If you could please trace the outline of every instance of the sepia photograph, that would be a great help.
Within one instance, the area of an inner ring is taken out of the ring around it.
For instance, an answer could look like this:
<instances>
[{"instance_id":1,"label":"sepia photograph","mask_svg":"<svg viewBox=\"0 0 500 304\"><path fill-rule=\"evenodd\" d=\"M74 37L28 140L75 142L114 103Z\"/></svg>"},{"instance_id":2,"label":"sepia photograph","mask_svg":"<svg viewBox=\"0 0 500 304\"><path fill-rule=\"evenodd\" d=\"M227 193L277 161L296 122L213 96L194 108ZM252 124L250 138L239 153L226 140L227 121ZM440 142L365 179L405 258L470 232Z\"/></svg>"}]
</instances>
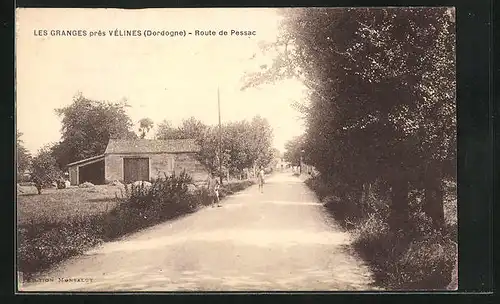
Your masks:
<instances>
[{"instance_id":1,"label":"sepia photograph","mask_svg":"<svg viewBox=\"0 0 500 304\"><path fill-rule=\"evenodd\" d=\"M454 7L313 7L309 8L222 8L132 9L18 8L15 13L16 207L16 288L18 293L77 292L247 292L457 291L458 287L456 69L456 28Z\"/></svg>"}]
</instances>

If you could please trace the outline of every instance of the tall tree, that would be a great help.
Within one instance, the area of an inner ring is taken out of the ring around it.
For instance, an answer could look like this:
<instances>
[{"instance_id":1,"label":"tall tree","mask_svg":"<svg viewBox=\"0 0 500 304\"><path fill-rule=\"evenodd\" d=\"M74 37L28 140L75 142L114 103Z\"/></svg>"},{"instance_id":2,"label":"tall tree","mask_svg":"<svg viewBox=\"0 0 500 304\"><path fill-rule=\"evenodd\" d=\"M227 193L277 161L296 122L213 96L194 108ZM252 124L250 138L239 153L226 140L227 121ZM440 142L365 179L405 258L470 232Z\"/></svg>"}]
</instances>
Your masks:
<instances>
[{"instance_id":1,"label":"tall tree","mask_svg":"<svg viewBox=\"0 0 500 304\"><path fill-rule=\"evenodd\" d=\"M251 155L249 140L249 136L251 128L248 121L242 120L244 121L230 122L222 126L222 150L226 155L225 159L227 163L223 165L227 166L231 173L236 175L241 174L244 169L252 166L253 162Z\"/></svg>"},{"instance_id":2,"label":"tall tree","mask_svg":"<svg viewBox=\"0 0 500 304\"><path fill-rule=\"evenodd\" d=\"M273 132L272 128L267 120L257 114L250 123L251 133L247 143L250 147L250 151L251 159L257 167L263 166L263 167L267 166L273 157L272 146L273 136Z\"/></svg>"},{"instance_id":3,"label":"tall tree","mask_svg":"<svg viewBox=\"0 0 500 304\"><path fill-rule=\"evenodd\" d=\"M200 140L204 135L207 128L205 124L198 120L194 117L187 118L189 119L184 119L181 123L177 128L173 127L170 121L164 120L158 125L158 129L156 134L156 138L161 139L193 139Z\"/></svg>"},{"instance_id":4,"label":"tall tree","mask_svg":"<svg viewBox=\"0 0 500 304\"><path fill-rule=\"evenodd\" d=\"M62 119L62 141L52 149L60 167L64 168L68 163L94 156L104 153L107 145L110 138L135 138L138 136L130 129L133 125L131 119L126 113L125 108L128 105L124 102L112 102L96 101L85 98L82 94L78 94L71 105L56 110L56 112Z\"/></svg>"},{"instance_id":5,"label":"tall tree","mask_svg":"<svg viewBox=\"0 0 500 304\"><path fill-rule=\"evenodd\" d=\"M362 184L379 180L385 182L392 189L391 228L396 231L408 222L408 187L424 187L428 195L426 212L439 228L443 223L440 183L446 163L453 163L455 141L455 49L454 12L446 8L369 9L365 8L345 9L318 8L314 9L283 9L284 20L282 34L275 43L264 46L264 50L272 49L279 54L272 65L247 77L245 88L290 77L300 78L309 89L310 104L302 106L307 122L305 141L307 156L315 167L326 177L335 176L352 191L359 192Z\"/></svg>"},{"instance_id":6,"label":"tall tree","mask_svg":"<svg viewBox=\"0 0 500 304\"><path fill-rule=\"evenodd\" d=\"M16 136L16 150L17 164L17 179L20 180L23 176L24 172L28 169L29 169L31 161L31 156L27 149L24 147L24 143L22 139L21 138L23 134L23 133L18 130L17 129Z\"/></svg>"},{"instance_id":7,"label":"tall tree","mask_svg":"<svg viewBox=\"0 0 500 304\"><path fill-rule=\"evenodd\" d=\"M168 121L164 121L159 124L156 137L159 139L195 139L201 147L201 151L198 154L199 161L206 165L213 172L219 175L219 156L224 171L236 175L241 174L245 168L260 165L266 166L273 159L272 142L272 129L266 119L257 116L250 122L246 121L228 122L222 126L222 139L221 146L222 154L219 153L219 131L218 126L208 126L193 117L184 120L179 127L175 128Z\"/></svg>"},{"instance_id":8,"label":"tall tree","mask_svg":"<svg viewBox=\"0 0 500 304\"><path fill-rule=\"evenodd\" d=\"M171 123L172 122L166 121L168 120L163 120L158 126L156 133L155 138L162 140L173 139L177 139L182 135L178 134L178 129L173 127Z\"/></svg>"},{"instance_id":9,"label":"tall tree","mask_svg":"<svg viewBox=\"0 0 500 304\"><path fill-rule=\"evenodd\" d=\"M42 187L48 186L53 182L58 180L58 179L62 178L62 173L57 164L55 158L52 153L52 145L48 145L38 150L38 151L32 160L32 173L31 173L33 182L35 182L36 186L40 195Z\"/></svg>"},{"instance_id":10,"label":"tall tree","mask_svg":"<svg viewBox=\"0 0 500 304\"><path fill-rule=\"evenodd\" d=\"M218 164L217 160L218 150L218 143L217 130L204 124L200 121L193 117L191 117L182 121L181 125L177 127L173 127L169 121L163 120L158 126L156 138L161 140L178 139L195 139L200 146L201 149L197 156L199 161L209 168L209 171L216 172Z\"/></svg>"},{"instance_id":11,"label":"tall tree","mask_svg":"<svg viewBox=\"0 0 500 304\"><path fill-rule=\"evenodd\" d=\"M218 127L207 126L204 131L202 136L198 138L198 142L201 148L198 154L198 160L203 164L213 173L217 173L219 170L219 161L218 157L219 153L219 144Z\"/></svg>"},{"instance_id":12,"label":"tall tree","mask_svg":"<svg viewBox=\"0 0 500 304\"><path fill-rule=\"evenodd\" d=\"M183 120L180 127L179 128L179 133L185 138L201 139L202 138L207 127L205 124L198 120L194 117L190 117L190 118Z\"/></svg>"},{"instance_id":13,"label":"tall tree","mask_svg":"<svg viewBox=\"0 0 500 304\"><path fill-rule=\"evenodd\" d=\"M143 118L139 120L139 128L140 136L141 138L145 138L148 132L153 128L154 124L153 120L149 118Z\"/></svg>"},{"instance_id":14,"label":"tall tree","mask_svg":"<svg viewBox=\"0 0 500 304\"><path fill-rule=\"evenodd\" d=\"M276 148L271 148L272 159L268 165L272 170L276 169L276 167L279 161L282 157L280 150Z\"/></svg>"},{"instance_id":15,"label":"tall tree","mask_svg":"<svg viewBox=\"0 0 500 304\"><path fill-rule=\"evenodd\" d=\"M298 136L290 140L285 143L285 148L286 150L284 154L284 159L288 162L289 162L293 165L297 166L300 164L300 160L302 155L302 152L305 148L304 136Z\"/></svg>"}]
</instances>

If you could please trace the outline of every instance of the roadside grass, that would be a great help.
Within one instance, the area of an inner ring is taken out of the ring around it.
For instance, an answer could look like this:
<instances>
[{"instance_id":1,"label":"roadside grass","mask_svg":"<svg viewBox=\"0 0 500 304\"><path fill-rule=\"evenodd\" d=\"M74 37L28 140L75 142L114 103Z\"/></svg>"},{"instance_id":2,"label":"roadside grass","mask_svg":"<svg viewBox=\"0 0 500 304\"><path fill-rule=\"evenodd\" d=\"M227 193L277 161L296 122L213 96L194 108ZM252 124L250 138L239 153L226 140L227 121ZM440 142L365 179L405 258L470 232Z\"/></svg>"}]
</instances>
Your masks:
<instances>
[{"instance_id":1,"label":"roadside grass","mask_svg":"<svg viewBox=\"0 0 500 304\"><path fill-rule=\"evenodd\" d=\"M306 180L306 184L316 193L327 209L345 230L350 231L354 237L353 246L356 251L371 267L378 285L389 290L444 290L452 279L452 275L457 257L457 208L456 183L446 181L444 204L446 227L441 233L432 229L431 223L421 210L418 203L422 193L411 193L410 219L413 227L412 231L403 235L396 235L390 232L387 222L389 210L387 201L374 195L365 196L360 202L342 200L334 195L335 189L328 183L317 177Z\"/></svg>"},{"instance_id":2,"label":"roadside grass","mask_svg":"<svg viewBox=\"0 0 500 304\"><path fill-rule=\"evenodd\" d=\"M109 211L115 207L118 203L116 197L120 192L120 187L109 185L97 185L93 188L81 188L75 187L63 189L44 189L41 195L37 195L36 187L23 187L25 192L17 196L17 223L20 225L31 223L43 223L58 222L76 216L91 216L100 214Z\"/></svg>"},{"instance_id":3,"label":"roadside grass","mask_svg":"<svg viewBox=\"0 0 500 304\"><path fill-rule=\"evenodd\" d=\"M126 189L118 186L105 185L92 188L47 189L40 195L18 195L18 211L17 266L23 277L23 281L28 281L50 267L66 259L84 252L90 248L104 242L112 240L168 220L197 211L200 208L210 204L208 193L204 188L188 191L189 178L181 174L180 176L155 182L151 188L140 186ZM254 184L253 180L232 181L221 188L221 198L244 189Z\"/></svg>"}]
</instances>

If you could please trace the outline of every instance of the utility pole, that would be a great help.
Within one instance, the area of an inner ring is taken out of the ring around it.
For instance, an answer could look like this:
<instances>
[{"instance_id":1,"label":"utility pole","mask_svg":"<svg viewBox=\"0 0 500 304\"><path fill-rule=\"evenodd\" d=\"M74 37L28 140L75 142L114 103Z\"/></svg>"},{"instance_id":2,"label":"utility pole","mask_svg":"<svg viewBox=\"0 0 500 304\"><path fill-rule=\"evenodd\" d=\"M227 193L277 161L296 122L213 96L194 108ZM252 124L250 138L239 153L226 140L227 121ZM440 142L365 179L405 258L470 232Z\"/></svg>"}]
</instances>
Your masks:
<instances>
[{"instance_id":1,"label":"utility pole","mask_svg":"<svg viewBox=\"0 0 500 304\"><path fill-rule=\"evenodd\" d=\"M219 130L219 171L220 185L222 185L223 178L222 175L222 134L221 121L220 102L220 96L219 87L217 88L218 106L218 110Z\"/></svg>"}]
</instances>

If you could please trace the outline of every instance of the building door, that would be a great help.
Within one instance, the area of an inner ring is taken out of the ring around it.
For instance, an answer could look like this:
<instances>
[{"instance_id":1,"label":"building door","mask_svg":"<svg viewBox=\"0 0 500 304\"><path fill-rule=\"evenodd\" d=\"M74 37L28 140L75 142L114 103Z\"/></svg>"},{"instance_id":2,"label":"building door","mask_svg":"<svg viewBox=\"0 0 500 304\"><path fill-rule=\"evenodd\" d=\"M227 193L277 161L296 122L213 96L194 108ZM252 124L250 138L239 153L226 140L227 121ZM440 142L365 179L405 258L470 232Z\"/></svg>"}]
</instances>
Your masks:
<instances>
[{"instance_id":1,"label":"building door","mask_svg":"<svg viewBox=\"0 0 500 304\"><path fill-rule=\"evenodd\" d=\"M78 180L80 184L85 182L89 182L95 185L100 185L104 184L105 179L104 178L104 170L105 164L103 160L97 162L89 164L82 166L80 166L78 171L79 175Z\"/></svg>"},{"instance_id":2,"label":"building door","mask_svg":"<svg viewBox=\"0 0 500 304\"><path fill-rule=\"evenodd\" d=\"M149 181L149 158L124 158L124 182L129 183L137 181Z\"/></svg>"}]
</instances>

